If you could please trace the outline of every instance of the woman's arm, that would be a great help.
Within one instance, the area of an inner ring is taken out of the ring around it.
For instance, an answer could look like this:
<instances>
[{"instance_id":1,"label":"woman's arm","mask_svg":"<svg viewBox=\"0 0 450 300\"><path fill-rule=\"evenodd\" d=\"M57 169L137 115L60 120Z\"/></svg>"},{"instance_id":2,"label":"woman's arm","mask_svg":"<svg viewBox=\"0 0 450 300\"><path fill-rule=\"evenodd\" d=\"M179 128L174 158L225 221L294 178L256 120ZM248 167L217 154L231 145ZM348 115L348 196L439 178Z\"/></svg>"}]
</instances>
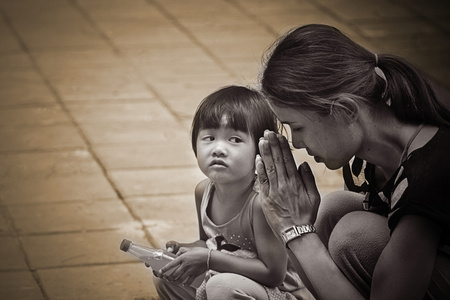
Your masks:
<instances>
[{"instance_id":1,"label":"woman's arm","mask_svg":"<svg viewBox=\"0 0 450 300\"><path fill-rule=\"evenodd\" d=\"M328 251L321 241L317 234L313 233L308 233L289 242L288 245L294 256L290 255L291 259L295 258L303 271L298 273L306 275L307 279L312 286L316 297L323 300L336 299L336 300L343 299L365 299L343 274L336 265L332 259ZM293 266L297 266L296 261Z\"/></svg>"}]
</instances>

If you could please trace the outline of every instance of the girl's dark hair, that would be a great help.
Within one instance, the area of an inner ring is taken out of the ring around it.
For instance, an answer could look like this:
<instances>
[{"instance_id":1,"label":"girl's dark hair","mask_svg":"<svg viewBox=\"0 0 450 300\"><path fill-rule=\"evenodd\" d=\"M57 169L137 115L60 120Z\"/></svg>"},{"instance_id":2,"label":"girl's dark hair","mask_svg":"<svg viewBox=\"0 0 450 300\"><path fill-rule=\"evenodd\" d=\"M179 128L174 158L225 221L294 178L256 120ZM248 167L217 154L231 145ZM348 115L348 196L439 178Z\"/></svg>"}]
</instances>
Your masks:
<instances>
[{"instance_id":1,"label":"girl's dark hair","mask_svg":"<svg viewBox=\"0 0 450 300\"><path fill-rule=\"evenodd\" d=\"M201 129L205 129L220 128L222 117L226 116L228 126L234 129L248 133L252 136L258 152L258 146L259 138L263 136L265 129L277 132L277 119L264 98L259 92L240 86L228 86L222 88L211 94L202 100L198 107L193 120L191 132L191 142L195 155L197 155L197 149L196 145L198 134Z\"/></svg>"},{"instance_id":2,"label":"girl's dark hair","mask_svg":"<svg viewBox=\"0 0 450 300\"><path fill-rule=\"evenodd\" d=\"M313 24L297 28L287 33L276 41L269 56L264 63L265 67L261 76L261 85L263 92L275 105L313 111L328 115L334 106L340 107L339 100L345 97L364 101L371 105L385 105L389 101L392 110L398 119L411 123L423 123L435 125L450 125L450 112L439 103L435 94L424 74L403 59L393 55L381 54L377 56L356 43L332 26ZM380 68L385 75L386 81L375 72L375 67ZM345 105L340 108L345 109Z\"/></svg>"}]
</instances>

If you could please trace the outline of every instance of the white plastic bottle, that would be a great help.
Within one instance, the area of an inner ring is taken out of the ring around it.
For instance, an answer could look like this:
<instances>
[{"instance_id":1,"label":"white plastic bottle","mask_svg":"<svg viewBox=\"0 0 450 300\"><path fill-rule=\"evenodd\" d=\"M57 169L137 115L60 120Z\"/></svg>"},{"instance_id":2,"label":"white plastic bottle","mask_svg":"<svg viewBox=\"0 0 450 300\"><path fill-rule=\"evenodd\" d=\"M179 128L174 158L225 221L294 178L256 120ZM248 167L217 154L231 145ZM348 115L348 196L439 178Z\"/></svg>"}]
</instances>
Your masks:
<instances>
[{"instance_id":1,"label":"white plastic bottle","mask_svg":"<svg viewBox=\"0 0 450 300\"><path fill-rule=\"evenodd\" d=\"M127 239L123 239L119 248L123 251L131 254L147 264L155 271L159 270L169 262L173 260L176 256L176 255L163 249L158 249L147 247L142 245L136 244ZM191 284L192 287L197 288L200 286L204 278L204 273L195 279ZM166 273L170 275L171 270Z\"/></svg>"}]
</instances>

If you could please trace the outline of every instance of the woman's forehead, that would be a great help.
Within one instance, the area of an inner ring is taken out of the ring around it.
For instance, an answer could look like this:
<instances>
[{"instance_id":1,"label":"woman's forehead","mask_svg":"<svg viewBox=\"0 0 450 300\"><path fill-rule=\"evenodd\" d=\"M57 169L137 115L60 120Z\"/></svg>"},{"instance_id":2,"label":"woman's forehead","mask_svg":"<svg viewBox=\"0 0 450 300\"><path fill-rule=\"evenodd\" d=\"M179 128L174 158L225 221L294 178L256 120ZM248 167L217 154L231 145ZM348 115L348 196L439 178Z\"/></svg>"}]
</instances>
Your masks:
<instances>
[{"instance_id":1,"label":"woman's forehead","mask_svg":"<svg viewBox=\"0 0 450 300\"><path fill-rule=\"evenodd\" d=\"M306 121L311 121L317 117L317 114L313 112L305 111L301 111L297 109L286 107L282 107L274 105L271 105L271 107L280 122L284 124L292 124L303 123Z\"/></svg>"}]
</instances>

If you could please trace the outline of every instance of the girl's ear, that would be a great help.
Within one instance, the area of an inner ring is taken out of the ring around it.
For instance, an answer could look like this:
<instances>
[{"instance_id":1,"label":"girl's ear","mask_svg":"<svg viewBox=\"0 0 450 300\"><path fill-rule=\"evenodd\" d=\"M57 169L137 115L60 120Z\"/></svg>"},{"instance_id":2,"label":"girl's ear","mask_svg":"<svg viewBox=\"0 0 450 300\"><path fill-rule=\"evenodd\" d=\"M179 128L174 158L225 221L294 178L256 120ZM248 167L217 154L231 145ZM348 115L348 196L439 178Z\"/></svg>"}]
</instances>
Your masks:
<instances>
[{"instance_id":1,"label":"girl's ear","mask_svg":"<svg viewBox=\"0 0 450 300\"><path fill-rule=\"evenodd\" d=\"M330 111L330 115L340 119L348 124L352 124L352 123L356 122L359 116L359 106L357 101L350 95L341 95L340 97L333 101L332 107Z\"/></svg>"}]
</instances>

